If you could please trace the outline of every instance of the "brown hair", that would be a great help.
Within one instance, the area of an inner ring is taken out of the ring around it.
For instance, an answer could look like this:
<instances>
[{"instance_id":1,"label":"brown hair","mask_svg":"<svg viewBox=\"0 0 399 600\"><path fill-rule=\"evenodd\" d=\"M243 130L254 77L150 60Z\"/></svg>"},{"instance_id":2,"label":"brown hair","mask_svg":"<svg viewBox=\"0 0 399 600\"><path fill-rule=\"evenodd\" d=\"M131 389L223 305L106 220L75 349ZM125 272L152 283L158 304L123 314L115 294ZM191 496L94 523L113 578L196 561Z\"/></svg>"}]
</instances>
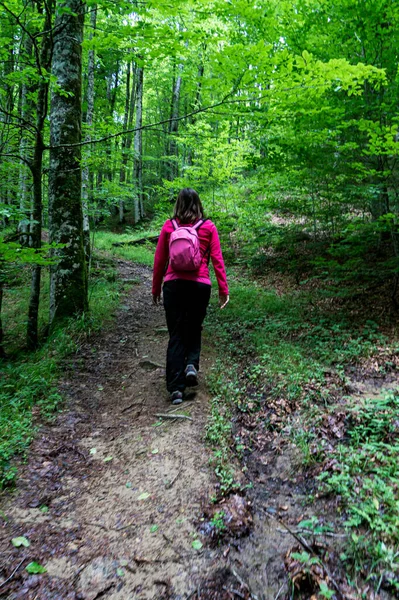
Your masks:
<instances>
[{"instance_id":1,"label":"brown hair","mask_svg":"<svg viewBox=\"0 0 399 600\"><path fill-rule=\"evenodd\" d=\"M204 217L204 213L201 201L198 194L194 189L189 188L185 188L180 191L175 205L173 218L177 218L181 223L190 224Z\"/></svg>"}]
</instances>

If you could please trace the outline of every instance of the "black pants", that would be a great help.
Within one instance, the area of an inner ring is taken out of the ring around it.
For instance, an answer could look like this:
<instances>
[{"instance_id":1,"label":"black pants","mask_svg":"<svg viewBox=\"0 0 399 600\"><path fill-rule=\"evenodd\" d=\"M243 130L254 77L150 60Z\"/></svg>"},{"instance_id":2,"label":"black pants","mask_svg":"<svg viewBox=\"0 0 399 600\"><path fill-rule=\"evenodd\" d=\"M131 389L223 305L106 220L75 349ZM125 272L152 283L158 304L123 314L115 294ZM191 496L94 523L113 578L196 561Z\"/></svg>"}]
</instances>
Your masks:
<instances>
[{"instance_id":1,"label":"black pants","mask_svg":"<svg viewBox=\"0 0 399 600\"><path fill-rule=\"evenodd\" d=\"M210 299L211 285L179 279L165 282L163 288L163 298L169 337L169 342L167 352L166 375L167 390L171 392L185 390L185 367L191 363L198 370L201 347L201 338L202 324L206 315L206 311Z\"/></svg>"}]
</instances>

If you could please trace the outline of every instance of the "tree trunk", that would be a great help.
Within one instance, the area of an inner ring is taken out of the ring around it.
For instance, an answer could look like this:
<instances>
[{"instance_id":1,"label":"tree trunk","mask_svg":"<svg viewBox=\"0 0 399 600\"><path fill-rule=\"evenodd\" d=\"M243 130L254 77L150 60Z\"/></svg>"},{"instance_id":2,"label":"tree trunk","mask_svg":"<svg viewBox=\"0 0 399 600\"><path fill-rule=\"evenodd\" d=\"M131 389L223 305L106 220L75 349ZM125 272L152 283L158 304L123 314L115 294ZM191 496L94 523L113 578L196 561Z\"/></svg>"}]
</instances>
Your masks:
<instances>
[{"instance_id":1,"label":"tree trunk","mask_svg":"<svg viewBox=\"0 0 399 600\"><path fill-rule=\"evenodd\" d=\"M83 220L83 226L84 246L86 261L89 268L90 265L90 258L91 254L90 241L89 203L90 175L89 164L86 164L82 171L82 198ZM87 103L86 122L88 129L86 136L86 141L91 141L91 131L93 123L94 110L95 74L95 54L94 49L90 49L88 55L88 75L87 98ZM97 10L97 6L91 6L90 23L91 30L89 36L90 41L94 37L96 26ZM87 160L89 160L91 153L89 144L86 151L87 153Z\"/></svg>"},{"instance_id":2,"label":"tree trunk","mask_svg":"<svg viewBox=\"0 0 399 600\"><path fill-rule=\"evenodd\" d=\"M106 97L108 102L109 108L109 112L110 120L112 121L116 103L118 87L119 83L119 73L120 65L118 60L116 67L116 71L110 72L107 78L107 90ZM106 163L106 178L111 182L113 181L113 177L112 146L112 140L106 141L106 154L107 158ZM114 88L112 86L114 80Z\"/></svg>"},{"instance_id":3,"label":"tree trunk","mask_svg":"<svg viewBox=\"0 0 399 600\"><path fill-rule=\"evenodd\" d=\"M28 191L29 189L28 183L29 171L25 161L21 160L19 172L19 201L20 211L24 214L24 218L19 224L19 230L21 234L20 239L21 245L26 246L29 244L29 222L28 215L31 209L32 198ZM21 117L28 122L32 120L33 108L32 101L29 96L31 91L30 87L25 81L22 85L21 96ZM28 145L27 132L22 130L20 145L20 156L25 160L28 158L27 147ZM31 57L33 48L33 43L31 38L26 35L24 46L24 51L27 57Z\"/></svg>"},{"instance_id":4,"label":"tree trunk","mask_svg":"<svg viewBox=\"0 0 399 600\"><path fill-rule=\"evenodd\" d=\"M2 320L2 311L3 291L3 286L4 286L3 282L1 278L1 272L0 274L0 359L1 359L5 358L4 339L3 327Z\"/></svg>"},{"instance_id":5,"label":"tree trunk","mask_svg":"<svg viewBox=\"0 0 399 600\"><path fill-rule=\"evenodd\" d=\"M49 176L49 198L50 242L65 245L53 251L58 263L51 268L50 298L50 319L52 323L63 318L88 310L87 281L87 273L83 241L83 219L81 197L81 148L80 144L81 140L81 123L82 45L84 15L81 0L63 0L58 5L69 12L57 15L55 23L52 73L61 89L61 94L55 89L51 97L50 134L51 142Z\"/></svg>"},{"instance_id":6,"label":"tree trunk","mask_svg":"<svg viewBox=\"0 0 399 600\"><path fill-rule=\"evenodd\" d=\"M191 111L198 110L201 106L201 94L202 86L204 71L204 64L203 62L198 66L197 83L197 87L194 102L191 108ZM189 147L187 154L187 163L190 167L193 163L193 148ZM189 120L190 124L194 124L196 120L196 115L192 115Z\"/></svg>"},{"instance_id":7,"label":"tree trunk","mask_svg":"<svg viewBox=\"0 0 399 600\"><path fill-rule=\"evenodd\" d=\"M119 181L122 192L122 197L119 203L119 222L122 224L125 220L124 214L125 202L125 195L123 190L126 179L126 171L128 156L127 147L128 133L122 138L122 158ZM126 86L125 109L124 115L123 130L126 131L128 127L130 108L130 103L131 95L130 90L131 68L131 63L129 62L127 66Z\"/></svg>"},{"instance_id":8,"label":"tree trunk","mask_svg":"<svg viewBox=\"0 0 399 600\"><path fill-rule=\"evenodd\" d=\"M33 198L30 229L30 245L34 248L40 249L41 245L43 207L42 202L42 178L44 145L43 134L47 114L49 82L46 76L40 73L41 77L38 86L38 93L36 107L36 123L33 159L31 165L31 170L33 181ZM38 346L38 319L40 295L41 267L37 265L33 268L31 280L31 291L28 311L27 334L27 346L32 349ZM48 33L43 35L40 52L40 70L50 71L52 38L50 34L52 22L52 6L50 2L46 7L46 15L44 29Z\"/></svg>"},{"instance_id":9,"label":"tree trunk","mask_svg":"<svg viewBox=\"0 0 399 600\"><path fill-rule=\"evenodd\" d=\"M142 118L143 96L143 89L144 67L138 67L136 74L136 129L134 137L134 150L135 154L134 163L135 199L134 204L134 215L136 224L144 215L143 198L142 165Z\"/></svg>"},{"instance_id":10,"label":"tree trunk","mask_svg":"<svg viewBox=\"0 0 399 600\"><path fill-rule=\"evenodd\" d=\"M177 152L177 147L176 138L178 131L178 125L180 93L181 89L183 65L179 63L178 68L178 74L173 89L171 107L171 111L169 127L169 132L168 155L172 158L168 162L168 167L167 178L171 181L178 175Z\"/></svg>"}]
</instances>

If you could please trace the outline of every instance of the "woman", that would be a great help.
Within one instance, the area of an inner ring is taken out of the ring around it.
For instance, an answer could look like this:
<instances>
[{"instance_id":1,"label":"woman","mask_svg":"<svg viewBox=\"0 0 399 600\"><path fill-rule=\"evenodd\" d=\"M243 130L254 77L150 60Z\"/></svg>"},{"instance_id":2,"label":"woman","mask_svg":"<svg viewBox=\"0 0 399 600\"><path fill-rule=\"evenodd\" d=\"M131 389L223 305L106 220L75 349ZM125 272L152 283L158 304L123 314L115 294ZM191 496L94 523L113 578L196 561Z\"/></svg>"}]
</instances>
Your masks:
<instances>
[{"instance_id":1,"label":"woman","mask_svg":"<svg viewBox=\"0 0 399 600\"><path fill-rule=\"evenodd\" d=\"M166 375L167 388L172 404L180 404L183 400L183 393L186 387L198 385L198 374L201 345L201 335L202 325L210 298L211 288L208 264L211 258L218 284L220 308L224 308L229 301L229 296L224 263L216 227L209 219L205 219L202 205L198 194L194 189L186 188L180 191L174 210L173 219L166 221L162 228L155 253L152 292L154 305L160 303L162 281L164 278L163 299L169 336L169 342L167 352Z\"/></svg>"}]
</instances>

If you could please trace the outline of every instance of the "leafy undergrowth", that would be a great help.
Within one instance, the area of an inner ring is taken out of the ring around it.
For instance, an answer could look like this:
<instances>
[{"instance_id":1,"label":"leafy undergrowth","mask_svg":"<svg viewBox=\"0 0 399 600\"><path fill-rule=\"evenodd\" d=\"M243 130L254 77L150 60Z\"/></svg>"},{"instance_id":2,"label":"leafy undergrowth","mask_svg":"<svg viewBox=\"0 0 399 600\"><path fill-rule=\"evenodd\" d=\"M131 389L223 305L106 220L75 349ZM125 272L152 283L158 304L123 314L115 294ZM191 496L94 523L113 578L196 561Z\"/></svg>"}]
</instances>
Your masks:
<instances>
[{"instance_id":1,"label":"leafy undergrowth","mask_svg":"<svg viewBox=\"0 0 399 600\"><path fill-rule=\"evenodd\" d=\"M348 406L347 419L346 443L340 443L325 456L322 473L318 477L321 490L327 494L335 494L340 497L346 516L345 526L352 531L348 548L341 558L353 566L376 585L377 592L381 587L399 593L399 460L399 391L392 391L375 398L357 399L356 404Z\"/></svg>"},{"instance_id":2,"label":"leafy undergrowth","mask_svg":"<svg viewBox=\"0 0 399 600\"><path fill-rule=\"evenodd\" d=\"M149 242L138 245L128 245L127 242L147 237L158 235L159 230L135 230L133 234L127 233L119 234L101 230L95 233L94 244L96 249L106 251L113 256L152 266L154 258L155 245ZM117 246L113 246L115 243L123 245Z\"/></svg>"},{"instance_id":3,"label":"leafy undergrowth","mask_svg":"<svg viewBox=\"0 0 399 600\"><path fill-rule=\"evenodd\" d=\"M94 331L101 329L119 303L121 288L114 266L108 261L96 256L93 260L93 276L90 289L91 314L71 320L65 325L55 330L37 351L32 353L17 350L17 344L21 348L24 323L21 317L25 312L28 291L23 285L12 289L12 302L5 302L6 348L10 357L0 363L0 377L1 381L0 396L0 488L12 484L16 476L16 468L11 461L16 454L23 454L31 441L35 431L35 420L39 417L49 420L62 404L62 399L57 390L57 382L62 364L68 355L78 350L83 340ZM43 300L41 315L43 321L47 300ZM48 287L48 278L44 278L44 293Z\"/></svg>"},{"instance_id":4,"label":"leafy undergrowth","mask_svg":"<svg viewBox=\"0 0 399 600\"><path fill-rule=\"evenodd\" d=\"M223 358L211 378L211 388L214 395L207 436L214 447L216 473L220 479L221 491L227 493L241 484L233 478L232 456L240 457L256 450L274 449L287 434L302 452L303 466L314 478L314 492L309 501L323 495L332 500L331 509L337 527L347 532L341 554L335 556L351 585L364 590L364 580L373 588L397 589L399 565L399 521L397 517L399 505L398 479L399 431L398 399L394 393L368 400L347 397L351 384L348 375L351 369L361 373L361 365L373 364L374 374L379 377L394 373L397 367L397 344L387 339L373 319L355 320L343 310L324 310L322 304L304 291L278 295L249 280L232 280L230 286L232 298L227 309L220 312L212 305L210 312L211 329ZM335 597L336 591L321 577L320 589L316 586L317 597ZM304 597L300 588L293 584L294 596ZM311 568L305 559L305 554L301 555L304 570ZM232 415L235 421L234 436L230 422Z\"/></svg>"}]
</instances>

